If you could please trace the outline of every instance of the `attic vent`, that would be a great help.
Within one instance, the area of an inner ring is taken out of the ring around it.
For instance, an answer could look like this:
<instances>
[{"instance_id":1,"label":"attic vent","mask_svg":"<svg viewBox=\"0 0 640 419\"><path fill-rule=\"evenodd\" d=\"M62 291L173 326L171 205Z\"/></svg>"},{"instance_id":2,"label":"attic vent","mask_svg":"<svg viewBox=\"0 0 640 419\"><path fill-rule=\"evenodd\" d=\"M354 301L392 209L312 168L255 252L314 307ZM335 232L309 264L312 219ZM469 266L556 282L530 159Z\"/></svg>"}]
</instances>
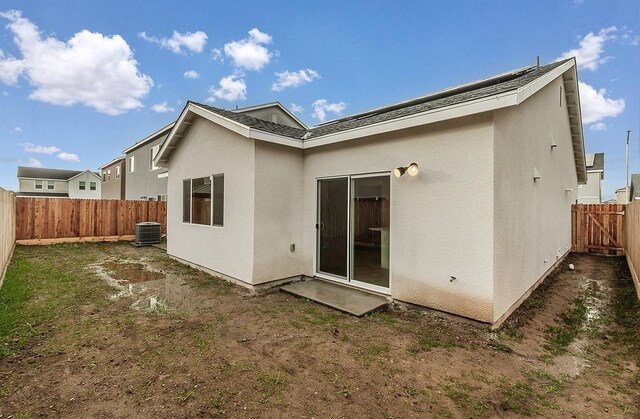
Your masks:
<instances>
[{"instance_id":1,"label":"attic vent","mask_svg":"<svg viewBox=\"0 0 640 419\"><path fill-rule=\"evenodd\" d=\"M276 123L278 123L278 115L274 113L271 116L271 122Z\"/></svg>"}]
</instances>

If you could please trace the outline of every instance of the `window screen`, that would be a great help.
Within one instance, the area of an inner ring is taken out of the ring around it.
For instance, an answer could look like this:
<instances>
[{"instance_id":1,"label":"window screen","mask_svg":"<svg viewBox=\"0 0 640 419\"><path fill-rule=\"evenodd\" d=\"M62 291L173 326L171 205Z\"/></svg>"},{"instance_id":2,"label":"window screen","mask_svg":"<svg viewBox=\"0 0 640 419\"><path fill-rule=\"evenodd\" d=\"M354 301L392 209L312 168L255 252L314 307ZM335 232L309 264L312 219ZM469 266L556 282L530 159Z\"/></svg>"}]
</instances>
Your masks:
<instances>
[{"instance_id":1,"label":"window screen","mask_svg":"<svg viewBox=\"0 0 640 419\"><path fill-rule=\"evenodd\" d=\"M187 223L191 222L191 180L189 179L183 181L183 222L187 222Z\"/></svg>"}]
</instances>

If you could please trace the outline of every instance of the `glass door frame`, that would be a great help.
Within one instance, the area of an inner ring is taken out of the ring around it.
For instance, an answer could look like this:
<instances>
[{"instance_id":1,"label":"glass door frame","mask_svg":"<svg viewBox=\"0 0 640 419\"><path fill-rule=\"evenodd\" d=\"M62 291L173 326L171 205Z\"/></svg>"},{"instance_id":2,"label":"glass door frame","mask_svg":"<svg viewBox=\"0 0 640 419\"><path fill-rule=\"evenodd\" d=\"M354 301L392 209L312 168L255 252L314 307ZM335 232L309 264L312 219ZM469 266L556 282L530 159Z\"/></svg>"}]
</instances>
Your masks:
<instances>
[{"instance_id":1,"label":"glass door frame","mask_svg":"<svg viewBox=\"0 0 640 419\"><path fill-rule=\"evenodd\" d=\"M389 287L383 287L355 280L351 278L352 274L353 242L354 226L352 220L352 180L360 178L388 176L389 180L389 200L391 204L393 194L390 170L381 172L376 172L356 174L350 174L322 177L316 177L316 226L316 238L315 242L316 248L314 252L314 276L324 279L386 295L390 295L392 273L391 266L391 254L389 262ZM347 223L348 230L347 239L347 256L346 260L347 276L343 277L336 275L319 271L320 233L320 186L320 181L330 179L348 179ZM392 206L390 204L389 208L389 228L391 233ZM391 249L391 243L389 243L389 249Z\"/></svg>"}]
</instances>

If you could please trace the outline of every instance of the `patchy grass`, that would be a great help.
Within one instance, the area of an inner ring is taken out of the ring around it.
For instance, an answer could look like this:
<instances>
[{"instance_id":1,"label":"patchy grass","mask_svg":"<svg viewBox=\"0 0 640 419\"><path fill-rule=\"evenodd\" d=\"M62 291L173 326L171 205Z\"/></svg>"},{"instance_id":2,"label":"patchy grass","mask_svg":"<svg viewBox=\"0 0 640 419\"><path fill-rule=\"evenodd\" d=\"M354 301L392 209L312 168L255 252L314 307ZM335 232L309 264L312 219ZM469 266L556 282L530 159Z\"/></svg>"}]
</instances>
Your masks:
<instances>
[{"instance_id":1,"label":"patchy grass","mask_svg":"<svg viewBox=\"0 0 640 419\"><path fill-rule=\"evenodd\" d=\"M579 297L574 300L572 306L568 310L561 313L559 317L558 325L547 328L545 335L546 342L545 349L555 355L565 353L569 344L576 338L587 318L588 307L583 297Z\"/></svg>"},{"instance_id":2,"label":"patchy grass","mask_svg":"<svg viewBox=\"0 0 640 419\"><path fill-rule=\"evenodd\" d=\"M503 341L486 328L430 313L395 308L357 318L277 292L251 296L243 289L173 261L155 248L135 248L127 244L73 244L43 247L17 247L0 299L0 412L6 416L107 417L112 411L128 416L143 412L146 416L213 417L381 417L392 418L513 416L517 415L586 417L602 406L613 415L639 416L637 365L640 341L639 307L628 273L613 277L616 260L577 257L582 273L561 271L520 308L510 341ZM167 273L167 286L180 297L173 302L165 298L167 310L134 310L135 295L111 298L116 293L91 266L102 266L109 261L128 261L129 266L110 266L121 277L137 278L139 268ZM558 316L557 333L548 336L561 347L576 337L586 342L583 350L591 367L573 379L556 370L555 354L543 348L544 337L539 319L555 316L556 310L547 311L549 298L570 309ZM573 301L576 284L585 285L580 276L598 279L598 293L581 295L587 304L605 302L593 327L603 333L593 334L579 326L583 316L580 304Z\"/></svg>"}]
</instances>

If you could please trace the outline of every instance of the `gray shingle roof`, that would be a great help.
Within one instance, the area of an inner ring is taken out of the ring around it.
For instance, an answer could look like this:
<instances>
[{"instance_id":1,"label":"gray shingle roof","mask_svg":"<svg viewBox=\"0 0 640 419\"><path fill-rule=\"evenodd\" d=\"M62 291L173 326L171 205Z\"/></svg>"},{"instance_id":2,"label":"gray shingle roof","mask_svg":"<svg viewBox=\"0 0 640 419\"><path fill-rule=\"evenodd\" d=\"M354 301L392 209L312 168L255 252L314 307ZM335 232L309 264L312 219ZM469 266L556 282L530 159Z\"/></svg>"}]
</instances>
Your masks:
<instances>
[{"instance_id":1,"label":"gray shingle roof","mask_svg":"<svg viewBox=\"0 0 640 419\"><path fill-rule=\"evenodd\" d=\"M67 198L69 197L68 193L57 193L37 192L17 192L16 195L18 197L50 197Z\"/></svg>"},{"instance_id":2,"label":"gray shingle roof","mask_svg":"<svg viewBox=\"0 0 640 419\"><path fill-rule=\"evenodd\" d=\"M78 174L83 172L83 170L71 170L51 169L43 168L27 167L19 166L18 168L17 177L33 178L50 179L63 180L67 180Z\"/></svg>"},{"instance_id":3,"label":"gray shingle roof","mask_svg":"<svg viewBox=\"0 0 640 419\"><path fill-rule=\"evenodd\" d=\"M280 124L260 119L238 112L234 112L210 106L195 102L192 102L196 105L226 118L234 121L246 126L262 131L288 137L296 139L302 139L307 134L307 130L295 128Z\"/></svg>"},{"instance_id":4,"label":"gray shingle roof","mask_svg":"<svg viewBox=\"0 0 640 419\"><path fill-rule=\"evenodd\" d=\"M604 153L595 153L594 156L593 165L589 166L587 166L587 171L604 171Z\"/></svg>"},{"instance_id":5,"label":"gray shingle roof","mask_svg":"<svg viewBox=\"0 0 640 419\"><path fill-rule=\"evenodd\" d=\"M461 103L515 90L526 85L568 61L565 60L540 67L531 67L511 72L479 82L461 86L411 100L343 118L313 127L308 131L258 119L239 112L234 112L194 102L197 105L219 115L255 129L296 139L308 139L370 125Z\"/></svg>"}]
</instances>

